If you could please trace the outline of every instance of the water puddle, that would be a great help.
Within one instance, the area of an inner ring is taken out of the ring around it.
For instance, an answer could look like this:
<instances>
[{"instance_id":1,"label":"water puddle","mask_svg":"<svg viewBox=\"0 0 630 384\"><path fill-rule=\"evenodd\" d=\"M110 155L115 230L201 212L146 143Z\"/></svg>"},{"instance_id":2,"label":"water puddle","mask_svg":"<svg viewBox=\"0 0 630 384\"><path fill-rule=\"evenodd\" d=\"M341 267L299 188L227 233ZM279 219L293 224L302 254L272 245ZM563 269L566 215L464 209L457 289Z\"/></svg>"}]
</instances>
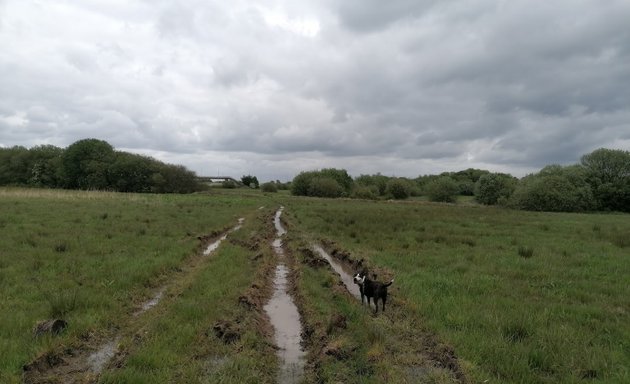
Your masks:
<instances>
[{"instance_id":1,"label":"water puddle","mask_svg":"<svg viewBox=\"0 0 630 384\"><path fill-rule=\"evenodd\" d=\"M138 316L142 314L155 306L159 303L163 296L166 289L166 287L162 287L151 299L145 302L141 305L140 309L133 313L134 316Z\"/></svg>"},{"instance_id":2,"label":"water puddle","mask_svg":"<svg viewBox=\"0 0 630 384\"><path fill-rule=\"evenodd\" d=\"M280 260L275 272L274 281L274 293L268 304L263 307L275 330L275 342L278 348L278 355L281 361L281 367L278 379L278 383L285 384L299 383L302 375L305 353L301 346L301 335L302 331L299 313L295 304L288 292L288 278L289 270L283 262L284 257L281 236L287 233L282 226L280 218L283 208L282 206L275 214L274 223L278 236L272 243L273 248Z\"/></svg>"},{"instance_id":3,"label":"water puddle","mask_svg":"<svg viewBox=\"0 0 630 384\"><path fill-rule=\"evenodd\" d=\"M353 276L355 271L351 271L332 257L320 246L316 244L312 246L315 252L316 252L325 259L326 259L336 273L340 276L342 281L346 287L349 292L354 296L359 299L361 298L359 287L353 280Z\"/></svg>"},{"instance_id":4,"label":"water puddle","mask_svg":"<svg viewBox=\"0 0 630 384\"><path fill-rule=\"evenodd\" d=\"M283 236L287 232L285 228L283 227L281 222L280 217L284 208L282 205L276 213L274 219L274 225L276 229L277 233L277 237L279 237Z\"/></svg>"},{"instance_id":5,"label":"water puddle","mask_svg":"<svg viewBox=\"0 0 630 384\"><path fill-rule=\"evenodd\" d=\"M108 362L113 358L117 351L118 338L115 339L103 345L95 352L88 357L87 362L89 366L89 370L94 373L99 374L103 369Z\"/></svg>"},{"instance_id":6,"label":"water puddle","mask_svg":"<svg viewBox=\"0 0 630 384\"><path fill-rule=\"evenodd\" d=\"M222 242L227 239L228 233L226 233L212 243L204 250L203 255L207 256L215 251L216 251ZM237 231L242 228L243 223L245 219L243 218L239 218L238 220L238 224L229 231L233 232Z\"/></svg>"}]
</instances>

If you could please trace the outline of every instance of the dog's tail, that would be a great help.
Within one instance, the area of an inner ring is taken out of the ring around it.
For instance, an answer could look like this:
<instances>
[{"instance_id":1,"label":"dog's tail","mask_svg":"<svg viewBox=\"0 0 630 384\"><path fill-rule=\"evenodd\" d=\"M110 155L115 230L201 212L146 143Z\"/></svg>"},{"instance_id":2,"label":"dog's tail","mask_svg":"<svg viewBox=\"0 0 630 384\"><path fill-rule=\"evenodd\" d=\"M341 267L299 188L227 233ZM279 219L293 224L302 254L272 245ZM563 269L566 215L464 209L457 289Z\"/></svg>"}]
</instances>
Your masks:
<instances>
[{"instance_id":1,"label":"dog's tail","mask_svg":"<svg viewBox=\"0 0 630 384\"><path fill-rule=\"evenodd\" d=\"M393 284L394 280L393 278L390 282L385 284L385 285L383 286L388 287Z\"/></svg>"}]
</instances>

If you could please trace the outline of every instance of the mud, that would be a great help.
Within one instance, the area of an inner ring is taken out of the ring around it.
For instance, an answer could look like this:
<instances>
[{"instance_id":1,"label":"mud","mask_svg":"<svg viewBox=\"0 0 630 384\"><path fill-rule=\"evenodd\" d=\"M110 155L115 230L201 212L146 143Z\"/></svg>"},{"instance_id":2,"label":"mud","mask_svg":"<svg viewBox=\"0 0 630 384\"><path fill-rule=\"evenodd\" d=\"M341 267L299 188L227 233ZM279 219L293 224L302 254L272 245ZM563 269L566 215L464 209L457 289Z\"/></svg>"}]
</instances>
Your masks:
<instances>
[{"instance_id":1,"label":"mud","mask_svg":"<svg viewBox=\"0 0 630 384\"><path fill-rule=\"evenodd\" d=\"M264 308L274 329L274 340L278 350L278 356L281 362L280 372L277 381L282 384L298 383L302 379L305 361L305 352L302 348L302 327L299 313L296 305L289 292L288 276L290 271L285 264L285 259L281 236L286 235L286 230L282 225L280 218L283 206L276 213L274 219L277 237L272 244L274 250L280 261L275 270L273 295Z\"/></svg>"},{"instance_id":2,"label":"mud","mask_svg":"<svg viewBox=\"0 0 630 384\"><path fill-rule=\"evenodd\" d=\"M114 357L118 350L118 345L119 339L118 337L103 345L95 352L90 355L87 359L87 363L91 372L95 374L100 374L108 362Z\"/></svg>"},{"instance_id":3,"label":"mud","mask_svg":"<svg viewBox=\"0 0 630 384\"><path fill-rule=\"evenodd\" d=\"M353 278L354 271L352 271L347 267L343 264L339 262L325 251L320 245L314 244L313 246L313 250L326 260L330 264L333 269L340 277L347 290L355 297L360 300L361 298L359 287L358 285L354 283Z\"/></svg>"}]
</instances>

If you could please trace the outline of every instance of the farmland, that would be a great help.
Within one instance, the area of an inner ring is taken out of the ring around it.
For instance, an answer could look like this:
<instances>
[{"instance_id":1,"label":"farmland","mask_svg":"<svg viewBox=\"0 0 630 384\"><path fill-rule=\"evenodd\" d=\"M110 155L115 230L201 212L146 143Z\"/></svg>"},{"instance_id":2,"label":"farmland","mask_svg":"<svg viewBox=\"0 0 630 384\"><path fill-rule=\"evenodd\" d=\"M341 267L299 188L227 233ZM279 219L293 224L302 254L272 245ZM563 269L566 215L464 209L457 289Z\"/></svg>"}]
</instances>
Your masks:
<instances>
[{"instance_id":1,"label":"farmland","mask_svg":"<svg viewBox=\"0 0 630 384\"><path fill-rule=\"evenodd\" d=\"M408 382L571 383L585 380L613 383L630 381L630 258L630 221L628 215L596 214L535 213L465 204L433 204L421 201L398 202L303 198L241 190L189 195L153 195L8 189L0 189L0 283L2 316L0 322L0 382L21 382L22 367L44 356L66 356L64 351L95 350L110 339L116 342L118 351L100 374L86 377L89 382L275 382L277 368L271 328L261 308L268 298L275 259L269 243L273 236L272 215L281 204L285 207L283 221L289 232L284 240L291 270L291 284L303 321L307 359L304 382ZM382 280L394 277L387 312L375 316L337 284L338 278L325 264L313 261L312 244L320 244L349 263L361 260ZM70 325L61 334L33 337L32 329L38 320L63 317ZM228 237L213 254L203 256L203 248L226 232ZM158 304L140 315L138 309L158 292L164 295ZM35 383L47 374L39 371L27 378ZM244 218L242 228L232 231L239 218Z\"/></svg>"}]
</instances>

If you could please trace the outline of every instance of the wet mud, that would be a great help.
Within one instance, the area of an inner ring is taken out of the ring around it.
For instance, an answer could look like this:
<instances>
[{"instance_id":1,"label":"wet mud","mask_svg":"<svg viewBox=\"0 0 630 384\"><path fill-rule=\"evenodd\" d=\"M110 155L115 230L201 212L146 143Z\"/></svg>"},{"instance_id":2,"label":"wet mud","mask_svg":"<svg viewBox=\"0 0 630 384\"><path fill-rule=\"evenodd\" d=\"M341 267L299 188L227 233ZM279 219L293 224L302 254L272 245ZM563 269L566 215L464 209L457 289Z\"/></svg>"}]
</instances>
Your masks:
<instances>
[{"instance_id":1,"label":"wet mud","mask_svg":"<svg viewBox=\"0 0 630 384\"><path fill-rule=\"evenodd\" d=\"M360 300L361 298L359 287L353 280L354 271L352 271L346 266L335 259L323 249L320 245L315 244L312 246L314 251L327 261L333 269L340 277L347 290L355 297Z\"/></svg>"},{"instance_id":2,"label":"wet mud","mask_svg":"<svg viewBox=\"0 0 630 384\"><path fill-rule=\"evenodd\" d=\"M270 300L264 307L274 329L274 340L278 350L278 356L281 362L280 372L277 381L282 384L298 383L302 379L305 361L305 352L302 347L302 327L299 313L296 305L289 292L289 270L287 266L282 245L282 236L286 234L286 230L282 225L280 218L283 208L282 206L275 214L274 221L277 236L271 245L280 261L275 270L273 294Z\"/></svg>"}]
</instances>

